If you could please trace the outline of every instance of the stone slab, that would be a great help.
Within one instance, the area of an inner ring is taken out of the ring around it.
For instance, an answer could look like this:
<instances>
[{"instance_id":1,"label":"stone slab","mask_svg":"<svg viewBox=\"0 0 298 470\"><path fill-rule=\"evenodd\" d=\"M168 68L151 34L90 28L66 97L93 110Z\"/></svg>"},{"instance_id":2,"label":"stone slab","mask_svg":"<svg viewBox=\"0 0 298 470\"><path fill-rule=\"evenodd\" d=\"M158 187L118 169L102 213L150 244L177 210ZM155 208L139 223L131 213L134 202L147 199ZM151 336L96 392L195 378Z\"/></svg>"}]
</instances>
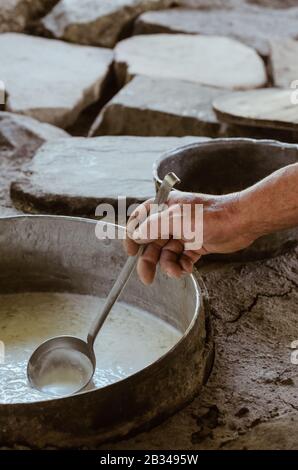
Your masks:
<instances>
[{"instance_id":1,"label":"stone slab","mask_svg":"<svg viewBox=\"0 0 298 470\"><path fill-rule=\"evenodd\" d=\"M117 208L118 196L126 196L128 205L146 200L154 194L154 187L152 173L152 167L155 160L167 150L193 142L206 139L198 137L172 138L128 137L100 137L91 139L81 138L64 139L44 145L37 153L32 162L26 169L24 176L13 183L11 189L12 198L17 207L27 212L43 212L68 215L94 216L97 205L101 203L109 203Z\"/></svg>"},{"instance_id":2,"label":"stone slab","mask_svg":"<svg viewBox=\"0 0 298 470\"><path fill-rule=\"evenodd\" d=\"M296 7L297 5L297 0L246 0L247 3L263 6L269 8L287 8Z\"/></svg>"},{"instance_id":3,"label":"stone slab","mask_svg":"<svg viewBox=\"0 0 298 470\"><path fill-rule=\"evenodd\" d=\"M7 32L21 32L25 30L29 23L37 17L44 15L56 4L58 0L1 0L0 9L0 33Z\"/></svg>"},{"instance_id":4,"label":"stone slab","mask_svg":"<svg viewBox=\"0 0 298 470\"><path fill-rule=\"evenodd\" d=\"M218 88L239 89L248 89L264 86L267 80L265 68L262 59L253 49L233 39L219 36L208 36L177 34L173 35L165 34L135 36L120 42L115 49L115 63L119 81L127 81L136 75L144 75L154 78L167 78L184 80Z\"/></svg>"},{"instance_id":5,"label":"stone slab","mask_svg":"<svg viewBox=\"0 0 298 470\"><path fill-rule=\"evenodd\" d=\"M175 0L175 5L183 7L191 8L204 9L211 9L216 8L229 9L241 6L246 1L244 0Z\"/></svg>"},{"instance_id":6,"label":"stone slab","mask_svg":"<svg viewBox=\"0 0 298 470\"><path fill-rule=\"evenodd\" d=\"M283 90L275 88L268 88L266 89L243 92L230 93L215 99L213 105L215 111L219 119L225 122L250 126L263 127L269 127L273 129L285 129L298 131L298 104L292 104L292 90Z\"/></svg>"},{"instance_id":7,"label":"stone slab","mask_svg":"<svg viewBox=\"0 0 298 470\"><path fill-rule=\"evenodd\" d=\"M207 35L220 35L234 38L254 48L263 56L268 56L270 49L270 40L274 39L297 38L298 8L286 9L271 9L254 6L248 6L243 8L229 10L225 9L198 10L177 8L160 11L147 12L141 15L136 22L134 30L135 34L178 33L200 34Z\"/></svg>"},{"instance_id":8,"label":"stone slab","mask_svg":"<svg viewBox=\"0 0 298 470\"><path fill-rule=\"evenodd\" d=\"M143 12L153 9L165 8L171 5L174 0L60 0L56 7L43 19L42 24L53 36L59 39L63 39L80 44L94 45L108 47L114 47L119 37L125 28L129 27L135 18Z\"/></svg>"},{"instance_id":9,"label":"stone slab","mask_svg":"<svg viewBox=\"0 0 298 470\"><path fill-rule=\"evenodd\" d=\"M4 112L0 112L0 217L14 214L18 212L13 208L9 193L10 183L20 175L22 165L30 160L37 150L44 142L61 138L67 138L68 134L64 131L51 125L39 122L29 117Z\"/></svg>"},{"instance_id":10,"label":"stone slab","mask_svg":"<svg viewBox=\"0 0 298 470\"><path fill-rule=\"evenodd\" d=\"M89 105L98 100L101 95L102 87L113 59L112 51L105 49L74 45L59 41L13 33L0 34L1 63L0 68L0 76L5 85L8 95L6 110L31 116L39 120L65 128L74 123L81 111Z\"/></svg>"},{"instance_id":11,"label":"stone slab","mask_svg":"<svg viewBox=\"0 0 298 470\"><path fill-rule=\"evenodd\" d=\"M164 79L158 79L142 76L136 76L106 105L91 128L90 135L129 135L152 136L178 136L193 135L215 137L220 134L220 125L212 108L212 100L227 92L216 88L206 87L193 83L178 80Z\"/></svg>"},{"instance_id":12,"label":"stone slab","mask_svg":"<svg viewBox=\"0 0 298 470\"><path fill-rule=\"evenodd\" d=\"M271 41L271 54L270 58L274 85L280 87L287 88L291 87L292 81L297 81L298 77L298 63L297 59L298 51L298 41L289 39L284 41Z\"/></svg>"}]
</instances>

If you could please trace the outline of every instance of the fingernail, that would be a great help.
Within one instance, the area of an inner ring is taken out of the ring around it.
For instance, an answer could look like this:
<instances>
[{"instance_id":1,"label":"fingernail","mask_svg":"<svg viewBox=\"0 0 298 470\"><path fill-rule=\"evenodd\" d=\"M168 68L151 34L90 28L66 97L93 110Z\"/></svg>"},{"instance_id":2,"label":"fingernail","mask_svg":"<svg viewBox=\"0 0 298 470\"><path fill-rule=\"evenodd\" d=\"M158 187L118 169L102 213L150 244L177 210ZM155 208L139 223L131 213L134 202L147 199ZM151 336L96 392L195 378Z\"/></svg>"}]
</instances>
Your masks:
<instances>
[{"instance_id":1,"label":"fingernail","mask_svg":"<svg viewBox=\"0 0 298 470\"><path fill-rule=\"evenodd\" d=\"M132 238L136 240L141 238L140 233L140 232L138 229L134 231L132 235Z\"/></svg>"}]
</instances>

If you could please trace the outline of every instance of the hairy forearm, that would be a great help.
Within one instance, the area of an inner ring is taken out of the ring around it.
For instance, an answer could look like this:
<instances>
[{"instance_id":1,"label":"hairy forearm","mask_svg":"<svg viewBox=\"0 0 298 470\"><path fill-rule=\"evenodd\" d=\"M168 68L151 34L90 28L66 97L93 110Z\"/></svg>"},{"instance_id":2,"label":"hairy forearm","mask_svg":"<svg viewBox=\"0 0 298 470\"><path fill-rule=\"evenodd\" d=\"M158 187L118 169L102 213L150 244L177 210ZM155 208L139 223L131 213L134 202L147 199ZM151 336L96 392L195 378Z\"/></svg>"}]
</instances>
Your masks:
<instances>
[{"instance_id":1,"label":"hairy forearm","mask_svg":"<svg viewBox=\"0 0 298 470\"><path fill-rule=\"evenodd\" d=\"M239 197L238 201L239 207L239 223L243 226L243 230L248 230L254 238L276 231L292 227L298 226L298 164L293 164L277 171L253 186L239 193Z\"/></svg>"}]
</instances>

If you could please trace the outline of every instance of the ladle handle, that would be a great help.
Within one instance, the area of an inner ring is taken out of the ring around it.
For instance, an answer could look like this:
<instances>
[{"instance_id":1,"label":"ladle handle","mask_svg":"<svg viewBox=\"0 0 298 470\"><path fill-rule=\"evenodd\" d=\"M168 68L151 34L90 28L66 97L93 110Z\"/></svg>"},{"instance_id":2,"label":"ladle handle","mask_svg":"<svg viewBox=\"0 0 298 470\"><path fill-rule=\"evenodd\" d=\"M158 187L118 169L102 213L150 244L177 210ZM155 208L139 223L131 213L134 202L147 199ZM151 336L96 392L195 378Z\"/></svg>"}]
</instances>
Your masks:
<instances>
[{"instance_id":1,"label":"ladle handle","mask_svg":"<svg viewBox=\"0 0 298 470\"><path fill-rule=\"evenodd\" d=\"M136 256L129 256L111 290L99 315L93 323L88 334L87 342L92 349L93 345L98 333L103 325L113 306L119 297L130 277L137 263L139 256L143 253L145 246L141 246ZM157 193L154 203L159 207L158 211L162 209L161 205L167 201L170 192L175 185L180 182L179 178L173 173L168 173L165 177Z\"/></svg>"}]
</instances>

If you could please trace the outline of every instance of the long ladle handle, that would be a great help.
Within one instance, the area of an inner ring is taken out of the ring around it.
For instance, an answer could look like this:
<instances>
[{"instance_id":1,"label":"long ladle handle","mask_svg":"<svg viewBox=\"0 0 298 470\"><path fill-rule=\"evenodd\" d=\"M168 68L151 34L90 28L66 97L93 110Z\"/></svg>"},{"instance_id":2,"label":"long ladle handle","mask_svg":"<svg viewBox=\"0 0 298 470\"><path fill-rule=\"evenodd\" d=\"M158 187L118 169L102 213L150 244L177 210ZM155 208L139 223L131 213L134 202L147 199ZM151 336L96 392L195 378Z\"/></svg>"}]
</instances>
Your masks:
<instances>
[{"instance_id":1,"label":"long ladle handle","mask_svg":"<svg viewBox=\"0 0 298 470\"><path fill-rule=\"evenodd\" d=\"M137 263L139 256L144 252L144 246L141 246L136 256L129 256L111 290L99 315L94 321L89 331L87 339L88 344L92 348L95 340L101 328L115 303L119 297L130 277ZM180 182L179 178L173 173L168 173L165 177L157 193L154 203L160 210L160 206L166 202L170 192L175 185Z\"/></svg>"}]
</instances>

